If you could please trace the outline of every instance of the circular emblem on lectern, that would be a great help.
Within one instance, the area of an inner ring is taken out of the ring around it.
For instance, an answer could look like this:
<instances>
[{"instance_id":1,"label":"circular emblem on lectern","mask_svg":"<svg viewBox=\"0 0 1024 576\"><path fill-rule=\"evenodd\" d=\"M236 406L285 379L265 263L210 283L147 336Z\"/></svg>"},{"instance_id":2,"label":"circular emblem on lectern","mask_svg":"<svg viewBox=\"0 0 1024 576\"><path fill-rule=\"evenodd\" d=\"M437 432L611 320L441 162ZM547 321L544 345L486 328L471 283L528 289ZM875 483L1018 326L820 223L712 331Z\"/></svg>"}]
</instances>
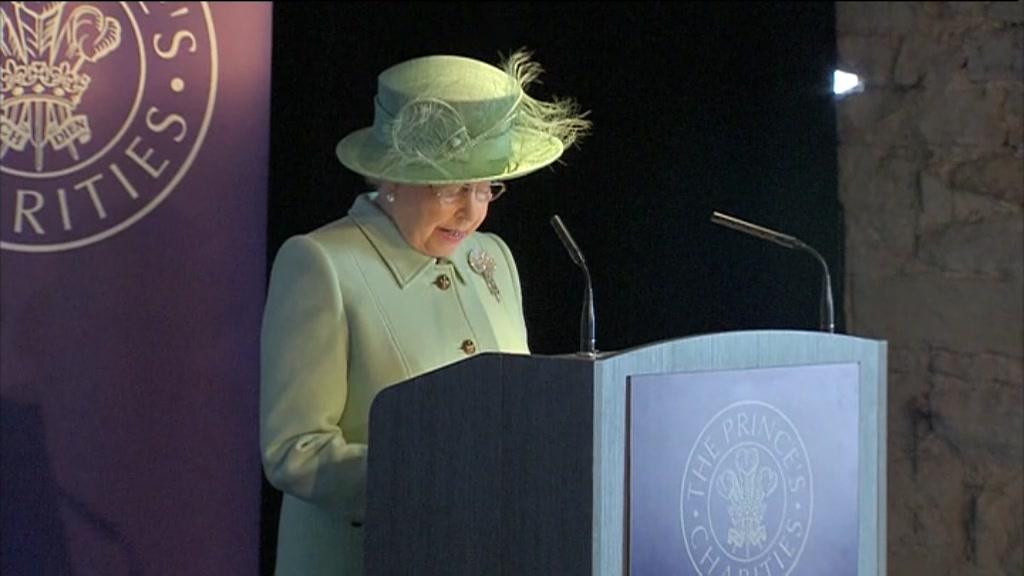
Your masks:
<instances>
[{"instance_id":1,"label":"circular emblem on lectern","mask_svg":"<svg viewBox=\"0 0 1024 576\"><path fill-rule=\"evenodd\" d=\"M0 193L0 248L25 252L49 252L73 249L108 238L134 224L163 202L189 170L205 138L214 107L217 84L217 46L210 9L206 2L4 2L0 8L0 49L0 167L3 189Z\"/></svg>"},{"instance_id":2,"label":"circular emblem on lectern","mask_svg":"<svg viewBox=\"0 0 1024 576\"><path fill-rule=\"evenodd\" d=\"M813 516L813 478L807 452L798 430L784 413L772 405L757 401L741 401L726 407L706 423L690 450L680 488L680 518L685 547L694 568L702 576L725 574L789 574L797 564L806 542Z\"/></svg>"}]
</instances>

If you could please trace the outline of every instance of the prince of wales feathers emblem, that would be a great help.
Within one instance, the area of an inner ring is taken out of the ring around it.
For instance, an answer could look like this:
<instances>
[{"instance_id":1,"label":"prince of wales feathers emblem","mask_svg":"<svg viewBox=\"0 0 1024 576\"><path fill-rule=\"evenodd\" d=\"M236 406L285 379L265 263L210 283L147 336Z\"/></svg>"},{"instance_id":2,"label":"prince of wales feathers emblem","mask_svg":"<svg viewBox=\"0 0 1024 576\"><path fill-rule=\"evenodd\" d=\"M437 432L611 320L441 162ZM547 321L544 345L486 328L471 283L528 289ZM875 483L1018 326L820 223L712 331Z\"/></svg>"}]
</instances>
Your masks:
<instances>
[{"instance_id":1,"label":"prince of wales feathers emblem","mask_svg":"<svg viewBox=\"0 0 1024 576\"><path fill-rule=\"evenodd\" d=\"M767 531L763 521L767 506L765 501L778 487L778 474L769 467L759 467L759 454L757 448L742 448L737 451L734 461L736 467L724 471L718 479L717 488L720 495L727 500L731 526L728 531L728 543L735 550L741 548L748 550L751 546L762 548L767 538Z\"/></svg>"},{"instance_id":2,"label":"prince of wales feathers emblem","mask_svg":"<svg viewBox=\"0 0 1024 576\"><path fill-rule=\"evenodd\" d=\"M9 2L0 9L0 55L3 59L0 77L0 160L10 151L22 152L30 143L34 150L34 167L36 172L42 172L46 147L57 151L66 149L74 160L80 159L76 145L89 142L91 135L87 117L74 113L90 83L90 77L80 70L85 63L95 63L115 50L121 44L121 26L117 19L106 16L97 6L79 5L64 19L65 2Z\"/></svg>"}]
</instances>

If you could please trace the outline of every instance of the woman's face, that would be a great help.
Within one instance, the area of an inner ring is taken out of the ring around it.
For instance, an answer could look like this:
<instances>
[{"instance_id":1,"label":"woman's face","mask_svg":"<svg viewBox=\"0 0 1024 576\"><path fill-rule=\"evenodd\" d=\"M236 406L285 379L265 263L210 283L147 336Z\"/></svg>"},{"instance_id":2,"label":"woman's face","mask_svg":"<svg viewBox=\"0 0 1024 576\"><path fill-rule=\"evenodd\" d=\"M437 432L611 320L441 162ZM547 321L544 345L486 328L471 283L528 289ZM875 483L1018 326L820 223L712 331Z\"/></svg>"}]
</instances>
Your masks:
<instances>
[{"instance_id":1,"label":"woman's face","mask_svg":"<svg viewBox=\"0 0 1024 576\"><path fill-rule=\"evenodd\" d=\"M489 203L476 199L478 191L482 195L491 188L487 181L474 183L439 186L425 186L389 183L383 183L380 187L381 198L377 201L391 217L408 243L419 252L434 257L449 257L461 243L479 227L487 216ZM395 201L389 202L382 198L389 193L393 194ZM445 202L439 197L438 191L448 198Z\"/></svg>"}]
</instances>

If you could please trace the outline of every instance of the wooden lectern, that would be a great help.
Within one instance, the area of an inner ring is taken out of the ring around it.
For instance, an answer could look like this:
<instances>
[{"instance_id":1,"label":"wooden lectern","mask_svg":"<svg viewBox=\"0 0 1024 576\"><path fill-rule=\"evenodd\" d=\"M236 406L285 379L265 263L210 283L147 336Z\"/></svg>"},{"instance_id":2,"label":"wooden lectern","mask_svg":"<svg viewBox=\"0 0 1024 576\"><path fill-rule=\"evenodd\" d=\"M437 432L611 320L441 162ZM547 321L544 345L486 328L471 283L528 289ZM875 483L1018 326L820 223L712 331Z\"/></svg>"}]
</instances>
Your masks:
<instances>
[{"instance_id":1,"label":"wooden lectern","mask_svg":"<svg viewBox=\"0 0 1024 576\"><path fill-rule=\"evenodd\" d=\"M884 575L886 553L886 342L820 332L748 331L689 337L591 357L482 354L383 390L371 410L365 552L367 575L599 575L724 574L756 576L789 574Z\"/></svg>"}]
</instances>

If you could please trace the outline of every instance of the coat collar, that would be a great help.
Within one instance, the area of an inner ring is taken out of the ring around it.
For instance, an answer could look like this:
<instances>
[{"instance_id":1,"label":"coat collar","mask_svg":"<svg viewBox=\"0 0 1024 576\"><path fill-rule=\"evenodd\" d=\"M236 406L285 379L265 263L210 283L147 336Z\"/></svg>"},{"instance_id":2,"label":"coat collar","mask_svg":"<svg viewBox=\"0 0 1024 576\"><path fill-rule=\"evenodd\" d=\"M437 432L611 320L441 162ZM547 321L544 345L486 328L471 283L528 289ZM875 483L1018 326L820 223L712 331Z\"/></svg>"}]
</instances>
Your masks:
<instances>
[{"instance_id":1,"label":"coat collar","mask_svg":"<svg viewBox=\"0 0 1024 576\"><path fill-rule=\"evenodd\" d=\"M451 264L459 281L465 284L468 270L467 256L471 246L476 246L476 240L472 235L464 241L450 257L439 259L420 253L410 246L389 216L375 203L376 193L370 192L358 196L348 214L369 240L393 274L400 287L404 288L426 271L436 264Z\"/></svg>"}]
</instances>

